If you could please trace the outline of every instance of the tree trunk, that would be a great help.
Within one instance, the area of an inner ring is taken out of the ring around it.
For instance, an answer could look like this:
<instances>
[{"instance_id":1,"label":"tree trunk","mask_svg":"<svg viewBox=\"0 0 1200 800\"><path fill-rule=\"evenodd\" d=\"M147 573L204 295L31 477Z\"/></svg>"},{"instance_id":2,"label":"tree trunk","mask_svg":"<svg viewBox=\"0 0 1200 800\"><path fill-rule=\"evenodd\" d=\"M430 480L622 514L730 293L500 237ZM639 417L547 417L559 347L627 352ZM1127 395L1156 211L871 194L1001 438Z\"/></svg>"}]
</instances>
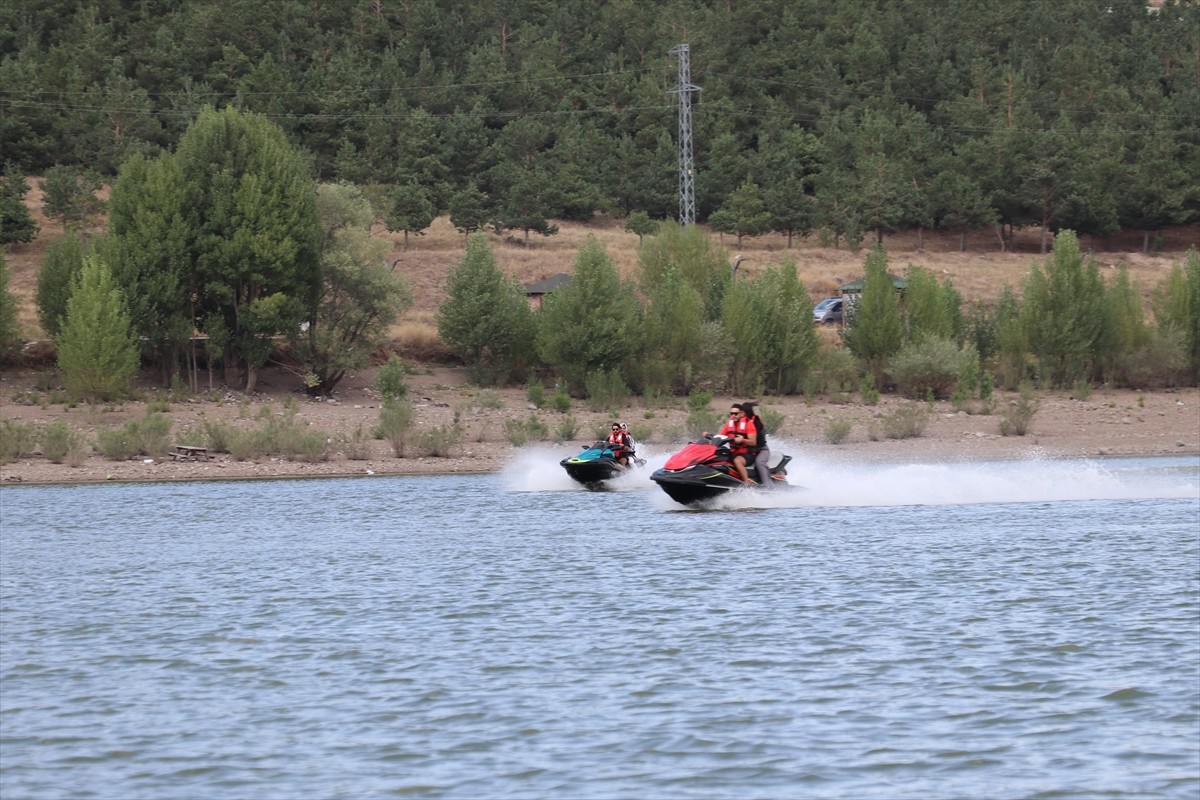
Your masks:
<instances>
[{"instance_id":1,"label":"tree trunk","mask_svg":"<svg viewBox=\"0 0 1200 800\"><path fill-rule=\"evenodd\" d=\"M246 380L245 393L249 395L253 393L256 384L258 369L253 363L248 361L246 367Z\"/></svg>"},{"instance_id":2,"label":"tree trunk","mask_svg":"<svg viewBox=\"0 0 1200 800\"><path fill-rule=\"evenodd\" d=\"M966 231L960 231L959 241L960 239L960 252L966 252Z\"/></svg>"},{"instance_id":3,"label":"tree trunk","mask_svg":"<svg viewBox=\"0 0 1200 800\"><path fill-rule=\"evenodd\" d=\"M923 226L918 226L918 252L924 252L924 231Z\"/></svg>"},{"instance_id":4,"label":"tree trunk","mask_svg":"<svg viewBox=\"0 0 1200 800\"><path fill-rule=\"evenodd\" d=\"M1147 230L1148 231L1144 231L1143 242L1143 254L1148 255L1150 252L1150 238L1151 232Z\"/></svg>"}]
</instances>

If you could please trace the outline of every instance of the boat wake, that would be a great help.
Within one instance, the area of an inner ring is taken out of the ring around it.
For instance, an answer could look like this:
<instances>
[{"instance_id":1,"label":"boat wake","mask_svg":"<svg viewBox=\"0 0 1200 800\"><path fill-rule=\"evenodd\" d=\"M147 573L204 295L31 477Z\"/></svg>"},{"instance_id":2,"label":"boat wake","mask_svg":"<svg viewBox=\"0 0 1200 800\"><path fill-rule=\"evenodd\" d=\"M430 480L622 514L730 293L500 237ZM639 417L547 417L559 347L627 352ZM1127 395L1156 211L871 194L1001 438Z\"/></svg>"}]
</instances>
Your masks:
<instances>
[{"instance_id":1,"label":"boat wake","mask_svg":"<svg viewBox=\"0 0 1200 800\"><path fill-rule=\"evenodd\" d=\"M861 463L803 456L803 447L782 442L772 462L783 452L794 454L788 469L789 489L777 491L734 491L704 506L707 510L727 510L841 506L893 506L1147 499L1200 499L1200 456L1091 459L1032 459L999 462ZM589 491L570 479L559 464L564 449L546 446L525 448L501 473L510 492ZM647 461L645 467L609 482L609 491L646 492L654 507L663 510L684 510L654 485L649 476L666 461L673 449L668 445L659 452L644 445L638 451Z\"/></svg>"}]
</instances>

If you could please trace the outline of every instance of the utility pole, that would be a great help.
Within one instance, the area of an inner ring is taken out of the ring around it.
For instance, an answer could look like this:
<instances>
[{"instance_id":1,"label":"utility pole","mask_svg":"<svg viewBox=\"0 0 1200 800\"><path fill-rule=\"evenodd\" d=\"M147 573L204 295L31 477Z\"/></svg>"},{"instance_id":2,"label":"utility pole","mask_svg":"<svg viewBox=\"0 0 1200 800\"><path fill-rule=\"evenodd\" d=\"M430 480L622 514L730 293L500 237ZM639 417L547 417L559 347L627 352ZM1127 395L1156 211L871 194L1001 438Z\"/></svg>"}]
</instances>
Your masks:
<instances>
[{"instance_id":1,"label":"utility pole","mask_svg":"<svg viewBox=\"0 0 1200 800\"><path fill-rule=\"evenodd\" d=\"M694 224L696 215L694 183L694 167L692 141L692 119L691 115L692 93L701 91L700 87L691 84L690 71L690 49L688 44L679 44L667 52L677 56L679 61L679 84L669 92L679 96L679 126L678 138L679 160L679 221L683 226Z\"/></svg>"}]
</instances>

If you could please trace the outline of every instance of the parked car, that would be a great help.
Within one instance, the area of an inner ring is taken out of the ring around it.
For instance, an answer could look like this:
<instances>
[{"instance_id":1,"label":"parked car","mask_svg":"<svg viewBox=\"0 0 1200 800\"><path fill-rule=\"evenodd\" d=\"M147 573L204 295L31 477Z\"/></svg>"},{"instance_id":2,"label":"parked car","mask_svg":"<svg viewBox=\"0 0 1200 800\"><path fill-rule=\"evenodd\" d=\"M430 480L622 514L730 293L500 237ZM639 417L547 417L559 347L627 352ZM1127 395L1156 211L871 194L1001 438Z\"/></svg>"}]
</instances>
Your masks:
<instances>
[{"instance_id":1,"label":"parked car","mask_svg":"<svg viewBox=\"0 0 1200 800\"><path fill-rule=\"evenodd\" d=\"M822 300L814 307L813 311L814 323L834 323L843 321L843 298L839 297L831 297Z\"/></svg>"}]
</instances>

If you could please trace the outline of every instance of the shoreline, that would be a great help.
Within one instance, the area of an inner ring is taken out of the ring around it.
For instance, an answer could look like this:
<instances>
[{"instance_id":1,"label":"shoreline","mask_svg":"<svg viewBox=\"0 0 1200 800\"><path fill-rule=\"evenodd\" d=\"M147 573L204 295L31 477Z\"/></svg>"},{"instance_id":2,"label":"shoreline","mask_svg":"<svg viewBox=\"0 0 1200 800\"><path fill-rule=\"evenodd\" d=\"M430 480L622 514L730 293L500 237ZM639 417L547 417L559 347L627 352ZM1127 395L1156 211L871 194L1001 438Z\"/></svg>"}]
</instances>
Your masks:
<instances>
[{"instance_id":1,"label":"shoreline","mask_svg":"<svg viewBox=\"0 0 1200 800\"><path fill-rule=\"evenodd\" d=\"M38 453L0 465L0 486L343 477L403 476L500 473L527 452L545 454L548 469L558 469L557 460L575 453L615 416L610 412L589 410L578 400L568 414L533 407L522 388L482 389L470 385L460 368L438 367L411 379L408 394L413 403L415 430L457 424L463 434L448 456L421 455L413 448L402 459L394 456L389 442L367 438L353 459L338 448L345 433L374 430L381 403L370 373L349 382L336 400L317 400L268 384L264 391L248 398L226 390L219 400L194 398L171 402L165 413L171 420L172 444L201 443L204 425L215 422L242 428L260 425L264 414L291 413L299 426L327 434L332 452L328 460L304 461L272 456L242 462L223 452L209 460L175 461L167 456L114 461L92 452L78 465L54 464ZM773 463L785 451L795 459L834 463L929 463L1166 456L1200 456L1200 387L1149 392L1099 389L1083 400L1052 392L1040 395L1040 405L1025 436L1000 435L1001 411L1016 399L1013 393L997 392L992 414L967 414L946 401L917 404L927 412L924 430L916 437L892 439L882 435L881 426L896 409L914 404L889 394L872 405L801 397L759 398L760 406L780 416L780 430L769 435ZM32 375L0 375L0 421L37 425L63 420L93 444L98 431L139 419L164 402L128 402L109 408L24 404L13 400L34 384ZM664 457L686 440L686 412L682 399L660 407L646 407L634 400L616 415L642 431L640 453ZM526 421L535 416L552 432L570 420L576 432L559 444L551 439L514 447L505 436L505 423ZM851 425L846 441L831 445L825 432L833 422ZM710 406L715 423L720 408L741 398L715 396Z\"/></svg>"}]
</instances>

